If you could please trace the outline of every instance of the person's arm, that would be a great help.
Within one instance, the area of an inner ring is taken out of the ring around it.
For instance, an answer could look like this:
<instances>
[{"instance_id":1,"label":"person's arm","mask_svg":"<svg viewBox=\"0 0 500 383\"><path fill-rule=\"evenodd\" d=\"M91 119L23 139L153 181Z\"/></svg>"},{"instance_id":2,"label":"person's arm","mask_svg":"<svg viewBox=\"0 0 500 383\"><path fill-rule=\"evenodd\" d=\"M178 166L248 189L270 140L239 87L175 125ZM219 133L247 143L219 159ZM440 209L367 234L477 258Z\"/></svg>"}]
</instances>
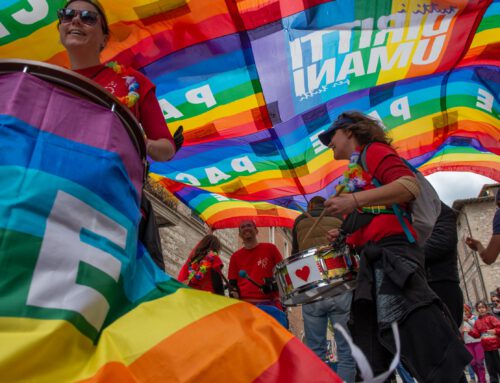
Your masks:
<instances>
[{"instance_id":1,"label":"person's arm","mask_svg":"<svg viewBox=\"0 0 500 383\"><path fill-rule=\"evenodd\" d=\"M373 189L360 191L355 193L345 194L335 197L331 197L325 203L325 207L328 213L333 215L340 214L349 214L357 208L368 206L400 204L409 202L417 196L419 191L418 183L413 173L404 163L394 150L387 145L375 143L368 147L366 155L366 160L368 168L368 172L374 176L381 184L381 186Z\"/></svg>"},{"instance_id":2,"label":"person's arm","mask_svg":"<svg viewBox=\"0 0 500 383\"><path fill-rule=\"evenodd\" d=\"M155 161L161 162L165 162L171 159L175 153L172 143L166 139L161 139L155 140L147 139L147 154Z\"/></svg>"},{"instance_id":3,"label":"person's arm","mask_svg":"<svg viewBox=\"0 0 500 383\"><path fill-rule=\"evenodd\" d=\"M330 197L325 203L325 207L328 213L333 214L349 214L357 208L360 208L365 206L386 205L399 204L409 202L415 197L410 191L397 180L396 180L388 184L377 188L348 194L342 194L336 197Z\"/></svg>"},{"instance_id":4,"label":"person's arm","mask_svg":"<svg viewBox=\"0 0 500 383\"><path fill-rule=\"evenodd\" d=\"M154 92L154 88L151 88L145 95L141 96L143 99L140 104L140 120L147 137L147 153L153 160L162 162L170 160L175 154L176 150L173 138L167 126L162 112Z\"/></svg>"},{"instance_id":5,"label":"person's arm","mask_svg":"<svg viewBox=\"0 0 500 383\"><path fill-rule=\"evenodd\" d=\"M468 332L468 335L472 336L474 338L480 338L481 334L476 325L477 321L474 323L474 327Z\"/></svg>"},{"instance_id":6,"label":"person's arm","mask_svg":"<svg viewBox=\"0 0 500 383\"><path fill-rule=\"evenodd\" d=\"M211 270L211 278L213 289L215 294L221 295L225 295L224 292L224 287L223 280L221 275L221 271L214 268Z\"/></svg>"},{"instance_id":7,"label":"person's arm","mask_svg":"<svg viewBox=\"0 0 500 383\"><path fill-rule=\"evenodd\" d=\"M490 323L490 327L491 325L493 331L490 333L495 335L500 336L500 320L498 319L493 315L491 315Z\"/></svg>"},{"instance_id":8,"label":"person's arm","mask_svg":"<svg viewBox=\"0 0 500 383\"><path fill-rule=\"evenodd\" d=\"M234 252L230 259L227 278L228 278L229 283L229 296L238 299L240 294L238 284L239 272L236 259L235 260Z\"/></svg>"},{"instance_id":9,"label":"person's arm","mask_svg":"<svg viewBox=\"0 0 500 383\"><path fill-rule=\"evenodd\" d=\"M495 262L500 252L500 234L493 234L486 248L481 244L481 242L471 237L466 237L466 243L472 250L477 251L484 262L489 265Z\"/></svg>"}]
</instances>

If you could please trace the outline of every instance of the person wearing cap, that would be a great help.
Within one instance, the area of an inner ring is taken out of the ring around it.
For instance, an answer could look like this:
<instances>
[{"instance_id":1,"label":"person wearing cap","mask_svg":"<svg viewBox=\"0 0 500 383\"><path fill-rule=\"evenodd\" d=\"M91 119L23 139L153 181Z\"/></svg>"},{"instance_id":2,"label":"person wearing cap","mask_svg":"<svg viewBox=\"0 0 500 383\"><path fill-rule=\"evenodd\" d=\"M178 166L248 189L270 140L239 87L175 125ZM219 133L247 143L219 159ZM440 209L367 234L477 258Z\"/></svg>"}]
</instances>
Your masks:
<instances>
[{"instance_id":1,"label":"person wearing cap","mask_svg":"<svg viewBox=\"0 0 500 383\"><path fill-rule=\"evenodd\" d=\"M99 84L116 97L131 110L144 129L147 137L146 147L148 155L155 161L167 161L172 158L183 142L182 129L178 129L173 138L168 129L163 114L155 95L155 87L153 83L138 71L124 66L116 62L101 63L100 56L101 51L105 48L110 36L109 26L102 6L95 0L69 0L63 8L58 10L58 27L60 40L68 55L71 69Z\"/></svg>"},{"instance_id":2,"label":"person wearing cap","mask_svg":"<svg viewBox=\"0 0 500 383\"><path fill-rule=\"evenodd\" d=\"M493 233L488 244L485 248L480 241L471 237L467 237L465 242L472 250L477 251L484 262L489 265L495 262L500 252L500 189L498 189L495 197L497 208L493 220Z\"/></svg>"},{"instance_id":3,"label":"person wearing cap","mask_svg":"<svg viewBox=\"0 0 500 383\"><path fill-rule=\"evenodd\" d=\"M401 344L401 363L420 382L465 382L464 369L472 358L464 346L459 332L444 304L428 285L424 267L425 257L421 248L415 243L411 243L399 218L404 220L406 228L416 237L409 216L409 204L420 192L415 175L393 148L380 122L360 112L342 112L329 128L319 135L320 142L333 150L334 160L351 160L341 182L344 193L330 198L325 202L326 211L333 215L344 215L344 221L341 230L347 237L346 242L360 254L360 265L351 310L350 328L355 344L363 351L376 376L388 370L396 350L391 324L397 322ZM333 229L328 232L328 240L333 241L340 235L340 229ZM394 205L406 213L399 217L395 214Z\"/></svg>"}]
</instances>

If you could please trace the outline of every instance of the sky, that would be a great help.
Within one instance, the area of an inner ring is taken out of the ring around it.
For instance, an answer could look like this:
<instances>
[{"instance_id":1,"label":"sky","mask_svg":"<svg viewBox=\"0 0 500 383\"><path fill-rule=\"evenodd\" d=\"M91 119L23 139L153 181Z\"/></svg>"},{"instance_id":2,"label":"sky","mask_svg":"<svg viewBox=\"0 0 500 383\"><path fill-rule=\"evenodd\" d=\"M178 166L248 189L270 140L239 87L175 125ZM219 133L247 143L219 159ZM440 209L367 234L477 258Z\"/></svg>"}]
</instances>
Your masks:
<instances>
[{"instance_id":1,"label":"sky","mask_svg":"<svg viewBox=\"0 0 500 383\"><path fill-rule=\"evenodd\" d=\"M476 198L484 184L493 184L497 182L487 177L468 172L437 172L426 177L435 188L442 201L451 206L455 200L459 199Z\"/></svg>"}]
</instances>

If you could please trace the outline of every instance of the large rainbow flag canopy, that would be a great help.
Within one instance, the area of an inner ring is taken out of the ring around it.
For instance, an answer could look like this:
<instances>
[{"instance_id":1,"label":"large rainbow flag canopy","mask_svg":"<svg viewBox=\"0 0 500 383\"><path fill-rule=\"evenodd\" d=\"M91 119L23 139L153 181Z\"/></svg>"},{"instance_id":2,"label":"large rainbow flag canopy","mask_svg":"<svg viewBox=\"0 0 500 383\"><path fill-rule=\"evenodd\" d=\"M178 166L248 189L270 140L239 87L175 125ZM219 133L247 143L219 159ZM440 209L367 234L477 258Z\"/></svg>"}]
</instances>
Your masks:
<instances>
[{"instance_id":1,"label":"large rainbow flag canopy","mask_svg":"<svg viewBox=\"0 0 500 383\"><path fill-rule=\"evenodd\" d=\"M314 195L331 195L345 168L316 138L343 111L357 109L381 119L389 131L399 152L427 174L440 170L468 170L499 180L499 114L500 0L445 1L381 0L101 0L110 22L111 39L102 56L139 69L156 83L158 98L171 132L184 125L186 143L171 162L151 164L152 178L176 195L213 228L234 227L242 217L252 217L259 225L291 226L298 213L294 208ZM137 241L142 161L113 112L26 72L0 74L0 381L5 382L263 382L335 382L339 379L308 349L270 317L249 304L189 289L157 269ZM0 58L37 60L68 67L67 56L58 40L56 10L64 6L66 0L3 0L0 4Z\"/></svg>"},{"instance_id":2,"label":"large rainbow flag canopy","mask_svg":"<svg viewBox=\"0 0 500 383\"><path fill-rule=\"evenodd\" d=\"M499 113L500 0L375 0L371 1L357 0L170 0L162 1L140 0L102 1L111 25L111 40L103 55L104 60L115 60L140 70L156 83L158 97L170 130L183 125L186 139L183 149L169 163L154 163L151 168L153 179L172 192L213 228L235 227L242 217L253 217L260 226L291 226L298 213L295 203L302 205L313 195L331 195L346 164L333 161L332 153L316 139L340 113L347 110L359 110L381 119L390 133L397 151L425 174L441 171L471 171L499 181ZM56 28L56 9L64 5L64 0L35 1L6 0L0 6L0 56L39 60L67 66L67 59L58 40Z\"/></svg>"},{"instance_id":3,"label":"large rainbow flag canopy","mask_svg":"<svg viewBox=\"0 0 500 383\"><path fill-rule=\"evenodd\" d=\"M274 319L253 305L213 294L188 288L159 269L138 241L139 207L144 171L140 150L128 136L122 113L119 105L113 110L83 96L86 89L100 90L71 72L58 69L49 73L49 66L45 65L43 74L30 65L28 73L7 68L0 62L0 309L0 379L1 383L138 382L249 382L262 383L341 382L331 369ZM60 86L60 79L69 79L70 88ZM72 87L83 81L85 88Z\"/></svg>"}]
</instances>

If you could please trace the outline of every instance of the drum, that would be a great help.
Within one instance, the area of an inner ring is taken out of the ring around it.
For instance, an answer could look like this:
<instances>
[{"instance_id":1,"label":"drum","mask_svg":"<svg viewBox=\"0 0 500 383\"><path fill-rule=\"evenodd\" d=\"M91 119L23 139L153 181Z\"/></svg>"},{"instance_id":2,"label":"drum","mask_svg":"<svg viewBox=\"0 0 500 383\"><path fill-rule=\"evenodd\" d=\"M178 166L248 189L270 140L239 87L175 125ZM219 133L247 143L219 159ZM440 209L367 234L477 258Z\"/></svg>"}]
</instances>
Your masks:
<instances>
[{"instance_id":1,"label":"drum","mask_svg":"<svg viewBox=\"0 0 500 383\"><path fill-rule=\"evenodd\" d=\"M145 173L145 144L141 127L132 114L111 95L91 81L68 70L39 62L0 60L0 188L2 195L0 199L0 260L9 265L7 285L14 286L11 294L21 299L12 304L24 308L23 314L32 313L38 318L43 317L68 320L87 335L97 336L114 304L122 301L125 295L130 302L135 302L142 291L147 291L151 278L131 278L141 270L154 270L151 258L142 256L137 242L139 221L141 216L139 206Z\"/></svg>"},{"instance_id":2,"label":"drum","mask_svg":"<svg viewBox=\"0 0 500 383\"><path fill-rule=\"evenodd\" d=\"M107 150L109 148L121 158L129 179L135 188L140 198L147 170L145 135L140 124L130 110L111 94L99 85L73 71L57 66L41 62L13 59L0 59L1 94L2 102L0 108L0 114L18 117L30 125L36 126L44 118L42 130L77 141L83 141L95 147ZM85 128L74 123L80 122L79 115L84 117ZM65 105L67 109L58 109ZM80 131L72 134L76 130Z\"/></svg>"},{"instance_id":3,"label":"drum","mask_svg":"<svg viewBox=\"0 0 500 383\"><path fill-rule=\"evenodd\" d=\"M359 268L359 256L351 252L347 245L344 244L317 246L295 254L276 265L274 271L274 276L277 283L282 303L286 306L293 306L310 303L340 294L345 291L354 289L357 272Z\"/></svg>"}]
</instances>

